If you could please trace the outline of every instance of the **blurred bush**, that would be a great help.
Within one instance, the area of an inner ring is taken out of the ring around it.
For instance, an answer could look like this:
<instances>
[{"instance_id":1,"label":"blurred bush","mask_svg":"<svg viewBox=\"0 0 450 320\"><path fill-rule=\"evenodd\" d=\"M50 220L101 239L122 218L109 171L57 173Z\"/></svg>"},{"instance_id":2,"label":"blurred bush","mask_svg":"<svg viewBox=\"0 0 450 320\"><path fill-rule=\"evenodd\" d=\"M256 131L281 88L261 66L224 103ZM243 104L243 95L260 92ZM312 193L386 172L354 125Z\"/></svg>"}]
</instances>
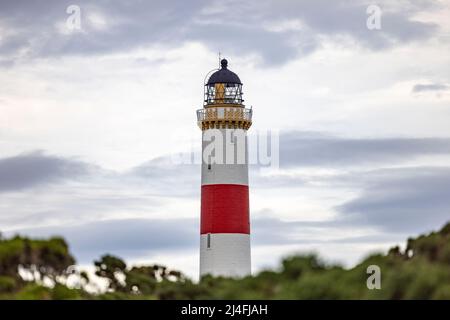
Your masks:
<instances>
[{"instance_id":1,"label":"blurred bush","mask_svg":"<svg viewBox=\"0 0 450 320\"><path fill-rule=\"evenodd\" d=\"M351 269L346 269L339 265L326 263L314 254L291 256L282 260L279 271L264 270L257 274L240 279L206 276L196 283L187 278L180 272L161 265L137 266L127 266L125 261L112 255L105 255L95 262L96 275L108 281L107 291L100 294L90 294L85 290L91 281L86 272L77 272L72 266L75 262L68 249L67 243L61 238L53 238L46 240L35 240L17 236L10 239L0 239L0 298L7 299L450 299L450 222L439 231L408 239L405 251L396 246L384 254L373 254ZM378 265L381 270L381 290L369 290L366 285L368 276L367 267L371 265ZM78 286L70 288L65 284L71 275L79 278ZM20 269L29 275L26 281L20 273Z\"/></svg>"}]
</instances>

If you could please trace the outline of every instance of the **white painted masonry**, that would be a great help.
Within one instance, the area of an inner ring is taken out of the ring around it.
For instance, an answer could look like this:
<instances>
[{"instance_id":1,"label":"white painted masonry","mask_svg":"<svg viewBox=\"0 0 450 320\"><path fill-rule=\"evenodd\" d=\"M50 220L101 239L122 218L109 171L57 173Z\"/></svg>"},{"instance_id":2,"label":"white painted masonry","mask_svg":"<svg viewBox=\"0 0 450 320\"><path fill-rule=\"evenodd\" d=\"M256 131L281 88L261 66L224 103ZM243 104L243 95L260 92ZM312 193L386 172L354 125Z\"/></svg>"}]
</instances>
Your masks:
<instances>
[{"instance_id":1,"label":"white painted masonry","mask_svg":"<svg viewBox=\"0 0 450 320\"><path fill-rule=\"evenodd\" d=\"M215 275L213 276L225 275L233 277L240 277L248 275L251 273L250 266L251 266L250 255L250 234L236 234L218 233L216 234L210 234L209 249L208 246L208 234L201 235L200 242L200 275L202 276L208 274Z\"/></svg>"}]
</instances>

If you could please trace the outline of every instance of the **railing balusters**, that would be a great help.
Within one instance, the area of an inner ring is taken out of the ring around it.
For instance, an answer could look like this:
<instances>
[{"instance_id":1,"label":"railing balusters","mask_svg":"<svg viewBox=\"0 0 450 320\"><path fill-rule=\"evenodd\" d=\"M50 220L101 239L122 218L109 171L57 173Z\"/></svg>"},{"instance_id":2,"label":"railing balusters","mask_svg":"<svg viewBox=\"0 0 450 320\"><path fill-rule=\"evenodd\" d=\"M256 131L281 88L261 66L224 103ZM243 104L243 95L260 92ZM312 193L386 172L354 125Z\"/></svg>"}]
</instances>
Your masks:
<instances>
[{"instance_id":1,"label":"railing balusters","mask_svg":"<svg viewBox=\"0 0 450 320\"><path fill-rule=\"evenodd\" d=\"M197 119L199 122L206 121L224 120L239 121L241 120L251 122L252 118L252 110L244 108L236 108L214 107L216 108L202 109L197 110Z\"/></svg>"}]
</instances>

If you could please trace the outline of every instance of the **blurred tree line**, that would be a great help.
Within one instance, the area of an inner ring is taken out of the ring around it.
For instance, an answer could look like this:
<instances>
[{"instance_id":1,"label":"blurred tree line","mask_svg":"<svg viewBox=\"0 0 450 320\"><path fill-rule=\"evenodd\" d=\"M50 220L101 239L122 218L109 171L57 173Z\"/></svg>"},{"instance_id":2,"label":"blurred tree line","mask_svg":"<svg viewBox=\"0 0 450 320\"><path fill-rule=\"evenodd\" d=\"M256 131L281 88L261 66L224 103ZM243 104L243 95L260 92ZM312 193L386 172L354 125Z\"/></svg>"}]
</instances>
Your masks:
<instances>
[{"instance_id":1,"label":"blurred tree line","mask_svg":"<svg viewBox=\"0 0 450 320\"><path fill-rule=\"evenodd\" d=\"M408 239L405 250L395 247L389 250L387 254L373 254L352 269L344 269L341 265L327 264L315 255L302 255L289 257L283 260L278 271L264 270L255 275L239 279L205 276L197 284L178 271L169 269L161 265L137 266L127 266L123 260L115 256L105 255L95 262L95 274L107 282L108 289L101 293L89 293L88 287L93 282L86 272L79 271L64 239L56 237L45 240L36 240L18 236L7 239L0 238L0 299L450 299L450 222L439 231ZM368 277L367 270L368 265L378 265L381 270L381 290L368 290L366 283ZM71 277L77 280L69 283Z\"/></svg>"}]
</instances>

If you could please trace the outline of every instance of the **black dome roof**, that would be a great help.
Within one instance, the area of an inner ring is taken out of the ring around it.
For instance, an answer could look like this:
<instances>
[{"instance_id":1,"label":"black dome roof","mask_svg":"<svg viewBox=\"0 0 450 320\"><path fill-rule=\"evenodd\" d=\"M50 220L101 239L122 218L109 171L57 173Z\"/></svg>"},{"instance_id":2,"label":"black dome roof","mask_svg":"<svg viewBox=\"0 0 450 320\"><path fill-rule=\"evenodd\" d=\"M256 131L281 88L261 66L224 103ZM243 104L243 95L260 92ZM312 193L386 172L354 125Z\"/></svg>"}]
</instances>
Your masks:
<instances>
[{"instance_id":1,"label":"black dome roof","mask_svg":"<svg viewBox=\"0 0 450 320\"><path fill-rule=\"evenodd\" d=\"M222 59L221 62L221 69L213 73L208 80L207 85L209 85L217 83L225 83L242 84L237 74L227 69L228 62L226 59Z\"/></svg>"}]
</instances>

